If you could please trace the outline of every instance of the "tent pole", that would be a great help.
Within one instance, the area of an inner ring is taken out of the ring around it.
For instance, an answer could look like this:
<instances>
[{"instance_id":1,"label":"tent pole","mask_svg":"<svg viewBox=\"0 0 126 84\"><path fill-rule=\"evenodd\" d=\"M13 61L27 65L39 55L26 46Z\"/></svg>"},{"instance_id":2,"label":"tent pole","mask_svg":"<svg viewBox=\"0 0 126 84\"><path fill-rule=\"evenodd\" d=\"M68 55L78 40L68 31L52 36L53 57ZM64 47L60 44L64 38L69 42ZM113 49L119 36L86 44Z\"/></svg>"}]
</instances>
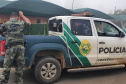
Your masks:
<instances>
[{"instance_id":1,"label":"tent pole","mask_svg":"<svg viewBox=\"0 0 126 84\"><path fill-rule=\"evenodd\" d=\"M72 5L72 9L73 11L74 0L73 0Z\"/></svg>"}]
</instances>

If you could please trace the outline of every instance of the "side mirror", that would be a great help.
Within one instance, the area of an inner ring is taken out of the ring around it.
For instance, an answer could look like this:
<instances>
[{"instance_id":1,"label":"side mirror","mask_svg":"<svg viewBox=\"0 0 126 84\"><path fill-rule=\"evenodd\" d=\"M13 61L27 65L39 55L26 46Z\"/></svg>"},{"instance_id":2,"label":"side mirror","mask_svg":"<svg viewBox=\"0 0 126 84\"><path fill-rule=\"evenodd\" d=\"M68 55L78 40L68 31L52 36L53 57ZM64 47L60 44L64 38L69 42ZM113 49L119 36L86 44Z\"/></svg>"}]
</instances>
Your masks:
<instances>
[{"instance_id":1,"label":"side mirror","mask_svg":"<svg viewBox=\"0 0 126 84\"><path fill-rule=\"evenodd\" d=\"M119 36L121 37L125 37L125 34L122 32L121 31Z\"/></svg>"}]
</instances>

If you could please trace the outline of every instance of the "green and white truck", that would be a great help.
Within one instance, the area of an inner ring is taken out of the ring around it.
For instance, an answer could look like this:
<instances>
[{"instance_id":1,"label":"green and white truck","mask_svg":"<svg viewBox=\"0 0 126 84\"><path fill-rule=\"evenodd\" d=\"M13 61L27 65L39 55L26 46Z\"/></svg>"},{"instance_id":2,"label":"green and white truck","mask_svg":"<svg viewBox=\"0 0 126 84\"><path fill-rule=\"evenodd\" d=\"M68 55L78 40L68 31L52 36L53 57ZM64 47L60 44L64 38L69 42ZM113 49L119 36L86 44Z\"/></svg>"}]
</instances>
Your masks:
<instances>
[{"instance_id":1,"label":"green and white truck","mask_svg":"<svg viewBox=\"0 0 126 84\"><path fill-rule=\"evenodd\" d=\"M45 83L49 84L50 83L56 82L59 78L61 74L62 70L77 68L79 67L83 68L88 67L109 65L122 64L126 64L126 41L125 32L117 26L111 22L107 20L99 18L92 17L72 16L57 16L49 19L49 34L48 36L36 35L25 35L25 42L26 40L25 49L25 67L30 68L34 68L34 72L36 80L41 84ZM5 39L7 39L3 36L0 36L0 64L2 68L2 66L4 59L5 51L4 47Z\"/></svg>"}]
</instances>

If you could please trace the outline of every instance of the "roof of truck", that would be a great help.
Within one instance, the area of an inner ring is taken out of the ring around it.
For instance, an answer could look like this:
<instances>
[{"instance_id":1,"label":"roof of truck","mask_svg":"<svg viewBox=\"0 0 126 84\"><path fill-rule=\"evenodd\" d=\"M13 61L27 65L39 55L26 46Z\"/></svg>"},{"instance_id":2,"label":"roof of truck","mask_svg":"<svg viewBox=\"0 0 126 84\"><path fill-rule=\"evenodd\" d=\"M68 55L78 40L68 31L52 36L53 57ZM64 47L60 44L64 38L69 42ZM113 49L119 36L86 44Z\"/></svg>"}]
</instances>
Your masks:
<instances>
[{"instance_id":1,"label":"roof of truck","mask_svg":"<svg viewBox=\"0 0 126 84\"><path fill-rule=\"evenodd\" d=\"M82 18L89 19L102 20L106 20L106 19L94 17L90 17L80 16L56 16L49 19L49 20L57 18L58 19L70 18L74 17L75 18L79 18L77 19ZM107 21L108 21L108 20L107 19Z\"/></svg>"}]
</instances>

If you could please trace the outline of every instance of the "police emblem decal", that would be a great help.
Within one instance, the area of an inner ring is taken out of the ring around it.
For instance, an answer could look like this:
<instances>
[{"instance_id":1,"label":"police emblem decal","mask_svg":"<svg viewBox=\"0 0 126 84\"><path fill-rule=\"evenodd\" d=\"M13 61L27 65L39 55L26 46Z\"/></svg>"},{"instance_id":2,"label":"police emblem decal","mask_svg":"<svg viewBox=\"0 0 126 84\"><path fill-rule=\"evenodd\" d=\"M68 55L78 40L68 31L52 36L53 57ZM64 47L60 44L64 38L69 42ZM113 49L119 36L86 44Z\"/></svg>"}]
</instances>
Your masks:
<instances>
[{"instance_id":1,"label":"police emblem decal","mask_svg":"<svg viewBox=\"0 0 126 84\"><path fill-rule=\"evenodd\" d=\"M84 39L80 45L79 50L82 55L86 57L90 52L92 48L88 40L85 39L85 41Z\"/></svg>"}]
</instances>

